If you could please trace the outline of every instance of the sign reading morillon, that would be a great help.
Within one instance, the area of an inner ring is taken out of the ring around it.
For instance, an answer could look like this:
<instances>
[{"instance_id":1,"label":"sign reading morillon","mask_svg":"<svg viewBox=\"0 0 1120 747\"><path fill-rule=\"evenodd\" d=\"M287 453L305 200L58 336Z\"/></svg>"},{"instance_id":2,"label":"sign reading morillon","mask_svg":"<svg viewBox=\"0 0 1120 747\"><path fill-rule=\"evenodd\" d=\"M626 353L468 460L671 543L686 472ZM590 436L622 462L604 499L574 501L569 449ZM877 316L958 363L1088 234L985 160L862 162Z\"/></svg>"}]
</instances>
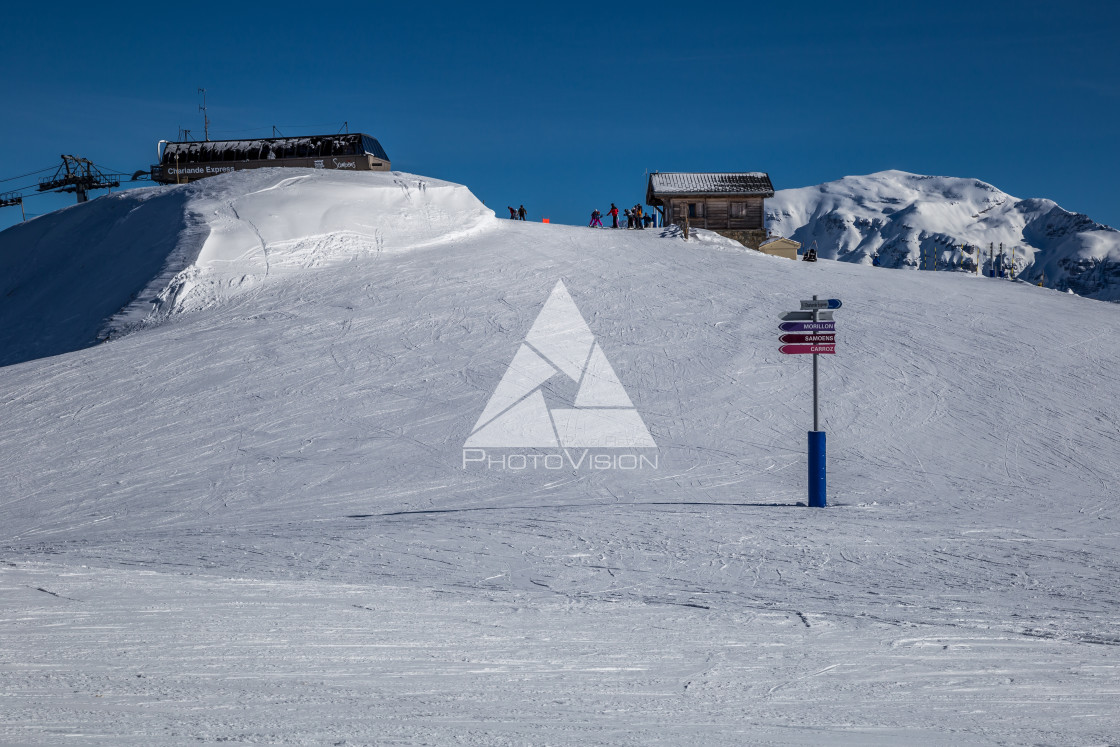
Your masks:
<instances>
[{"instance_id":1,"label":"sign reading morillon","mask_svg":"<svg viewBox=\"0 0 1120 747\"><path fill-rule=\"evenodd\" d=\"M390 170L390 160L380 144L374 137L360 133L341 134L248 140L160 142L159 163L150 167L153 181L166 184L187 182L236 170L275 167L296 167L341 170Z\"/></svg>"}]
</instances>

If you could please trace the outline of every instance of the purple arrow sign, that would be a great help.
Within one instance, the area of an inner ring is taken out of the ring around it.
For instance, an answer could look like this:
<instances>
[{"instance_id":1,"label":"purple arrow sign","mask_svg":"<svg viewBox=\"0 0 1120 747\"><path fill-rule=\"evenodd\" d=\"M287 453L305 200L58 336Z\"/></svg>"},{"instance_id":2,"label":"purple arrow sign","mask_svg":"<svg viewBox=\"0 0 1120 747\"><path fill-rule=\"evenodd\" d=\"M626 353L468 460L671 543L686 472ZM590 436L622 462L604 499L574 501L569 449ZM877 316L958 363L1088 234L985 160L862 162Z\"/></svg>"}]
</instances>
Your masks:
<instances>
[{"instance_id":1,"label":"purple arrow sign","mask_svg":"<svg viewBox=\"0 0 1120 747\"><path fill-rule=\"evenodd\" d=\"M835 321L827 322L787 322L779 324L779 329L784 332L835 332Z\"/></svg>"},{"instance_id":2,"label":"purple arrow sign","mask_svg":"<svg viewBox=\"0 0 1120 747\"><path fill-rule=\"evenodd\" d=\"M835 334L828 333L822 334L785 334L780 336L780 342L789 344L793 343L802 344L806 343L811 344L823 345L835 344Z\"/></svg>"},{"instance_id":3,"label":"purple arrow sign","mask_svg":"<svg viewBox=\"0 0 1120 747\"><path fill-rule=\"evenodd\" d=\"M795 345L784 345L780 346L780 352L784 354L835 354L835 345L829 345L793 344Z\"/></svg>"}]
</instances>

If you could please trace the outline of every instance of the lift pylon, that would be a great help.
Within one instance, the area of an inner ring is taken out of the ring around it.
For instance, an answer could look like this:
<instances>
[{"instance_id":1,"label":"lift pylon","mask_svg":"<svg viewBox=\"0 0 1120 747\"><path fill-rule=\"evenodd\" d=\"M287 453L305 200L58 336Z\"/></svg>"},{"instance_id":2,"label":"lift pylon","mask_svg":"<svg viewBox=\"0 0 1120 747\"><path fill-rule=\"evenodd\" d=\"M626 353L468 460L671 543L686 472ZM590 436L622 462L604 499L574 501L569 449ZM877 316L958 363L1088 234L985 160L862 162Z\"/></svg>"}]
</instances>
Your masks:
<instances>
[{"instance_id":1,"label":"lift pylon","mask_svg":"<svg viewBox=\"0 0 1120 747\"><path fill-rule=\"evenodd\" d=\"M21 208L21 215L23 220L26 220L26 215L23 202L23 195L19 192L9 192L7 193L0 194L0 207L5 207L19 205Z\"/></svg>"},{"instance_id":2,"label":"lift pylon","mask_svg":"<svg viewBox=\"0 0 1120 747\"><path fill-rule=\"evenodd\" d=\"M62 164L53 177L41 179L38 186L40 192L50 191L75 192L77 197L77 202L82 203L88 200L87 192L91 190L112 188L120 185L119 180L103 174L90 160L69 155L61 155Z\"/></svg>"}]
</instances>

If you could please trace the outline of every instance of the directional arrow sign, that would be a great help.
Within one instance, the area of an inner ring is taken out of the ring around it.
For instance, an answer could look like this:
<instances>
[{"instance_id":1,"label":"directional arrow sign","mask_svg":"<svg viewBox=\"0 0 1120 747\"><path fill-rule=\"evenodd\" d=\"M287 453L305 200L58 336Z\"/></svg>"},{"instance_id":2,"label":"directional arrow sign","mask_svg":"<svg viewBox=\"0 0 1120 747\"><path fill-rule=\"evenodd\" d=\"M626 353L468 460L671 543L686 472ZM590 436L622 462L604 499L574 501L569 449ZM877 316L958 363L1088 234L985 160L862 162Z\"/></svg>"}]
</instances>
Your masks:
<instances>
[{"instance_id":1,"label":"directional arrow sign","mask_svg":"<svg viewBox=\"0 0 1120 747\"><path fill-rule=\"evenodd\" d=\"M835 321L828 321L826 322L787 322L779 325L779 329L784 332L835 332Z\"/></svg>"},{"instance_id":2,"label":"directional arrow sign","mask_svg":"<svg viewBox=\"0 0 1120 747\"><path fill-rule=\"evenodd\" d=\"M780 342L785 343L814 344L823 345L835 344L835 335L830 333L824 334L785 334L780 336Z\"/></svg>"},{"instance_id":3,"label":"directional arrow sign","mask_svg":"<svg viewBox=\"0 0 1120 747\"><path fill-rule=\"evenodd\" d=\"M829 345L793 344L780 346L780 352L784 354L835 354L835 345Z\"/></svg>"},{"instance_id":4,"label":"directional arrow sign","mask_svg":"<svg viewBox=\"0 0 1120 747\"><path fill-rule=\"evenodd\" d=\"M796 321L814 321L813 311L793 311L780 314L780 319L787 322ZM816 312L818 316L816 321L833 321L833 314L829 311Z\"/></svg>"},{"instance_id":5,"label":"directional arrow sign","mask_svg":"<svg viewBox=\"0 0 1120 747\"><path fill-rule=\"evenodd\" d=\"M818 300L800 300L801 310L824 309L836 309L842 306L841 300L837 299L822 299Z\"/></svg>"}]
</instances>

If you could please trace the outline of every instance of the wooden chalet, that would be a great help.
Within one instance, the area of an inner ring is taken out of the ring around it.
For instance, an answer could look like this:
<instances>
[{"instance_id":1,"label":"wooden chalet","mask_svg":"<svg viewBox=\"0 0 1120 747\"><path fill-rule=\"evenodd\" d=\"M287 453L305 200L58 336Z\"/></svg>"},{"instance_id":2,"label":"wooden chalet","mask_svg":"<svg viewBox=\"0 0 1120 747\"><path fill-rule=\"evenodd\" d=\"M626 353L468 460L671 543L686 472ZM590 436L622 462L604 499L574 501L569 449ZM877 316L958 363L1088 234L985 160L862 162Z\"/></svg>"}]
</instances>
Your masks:
<instances>
[{"instance_id":1,"label":"wooden chalet","mask_svg":"<svg viewBox=\"0 0 1120 747\"><path fill-rule=\"evenodd\" d=\"M714 173L652 172L649 176L646 198L646 203L655 207L661 213L664 223L681 225L687 220L690 227L712 230L755 249L767 238L764 223L764 199L775 194L768 174L762 172Z\"/></svg>"}]
</instances>

